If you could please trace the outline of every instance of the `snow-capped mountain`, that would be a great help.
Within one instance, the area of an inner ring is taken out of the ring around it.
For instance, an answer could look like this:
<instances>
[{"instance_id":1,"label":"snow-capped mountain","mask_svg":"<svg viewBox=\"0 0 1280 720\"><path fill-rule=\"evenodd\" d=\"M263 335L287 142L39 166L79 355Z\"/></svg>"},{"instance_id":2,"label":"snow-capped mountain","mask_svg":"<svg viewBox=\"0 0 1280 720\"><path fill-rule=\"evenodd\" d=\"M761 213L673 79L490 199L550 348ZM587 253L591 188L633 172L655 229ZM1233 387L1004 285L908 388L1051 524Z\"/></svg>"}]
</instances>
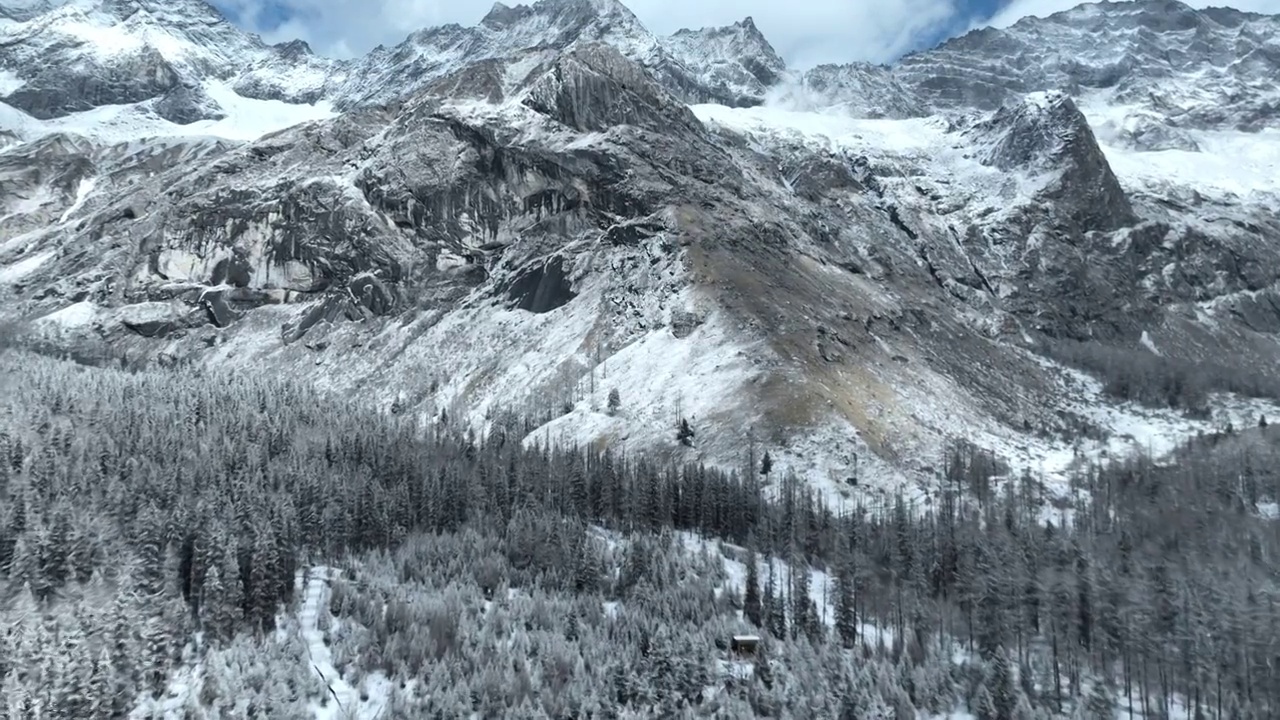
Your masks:
<instances>
[{"instance_id":1,"label":"snow-capped mountain","mask_svg":"<svg viewBox=\"0 0 1280 720\"><path fill-rule=\"evenodd\" d=\"M910 55L901 61L896 74L919 91L932 106L992 109L1028 91L1059 89L1077 95L1097 96L1111 106L1149 110L1172 128L1206 128L1252 130L1277 126L1280 95L1275 80L1280 68L1279 18L1224 8L1196 10L1176 0L1153 1L1088 4L1044 19L1027 18L1004 30L985 29L972 32L932 51Z\"/></svg>"},{"instance_id":2,"label":"snow-capped mountain","mask_svg":"<svg viewBox=\"0 0 1280 720\"><path fill-rule=\"evenodd\" d=\"M180 363L229 363L312 376L331 388L484 427L509 409L545 420L530 439L606 443L725 466L738 465L751 438L772 448L779 464L838 494L935 478L942 446L961 435L1052 480L1083 452L1163 445L1215 422L1109 403L1099 383L1040 355L1044 338L1171 362L1210 362L1244 376L1275 367L1280 314L1280 142L1276 122L1278 18L1157 1L1090 5L1002 30L981 29L888 67L849 65L790 72L752 22L656 37L615 0L542 0L529 7L496 5L478 26L429 28L351 62L318 58L300 42L270 47L197 1L81 0L53 5L3 0L0 53L0 287L5 311L42 339L86 356ZM680 417L698 431L692 448L675 437ZM1259 408L1235 399L1235 423Z\"/></svg>"},{"instance_id":3,"label":"snow-capped mountain","mask_svg":"<svg viewBox=\"0 0 1280 720\"><path fill-rule=\"evenodd\" d=\"M530 6L508 7L498 2L475 28L450 25L418 31L394 48L379 47L353 65L347 80L334 88L338 104L348 107L388 102L408 97L428 87L451 94L466 93L473 97L495 99L505 97L537 67L556 54L594 43L608 44L651 73L680 99L690 102L716 102L734 105L759 104L766 88L776 82L785 65L749 19L726 28L682 31L667 39L654 36L619 0L541 0Z\"/></svg>"},{"instance_id":4,"label":"snow-capped mountain","mask_svg":"<svg viewBox=\"0 0 1280 720\"><path fill-rule=\"evenodd\" d=\"M292 46L272 47L232 26L211 6L199 0L73 0L54 4L38 15L28 5L23 12L5 12L17 21L0 24L0 72L4 72L3 102L38 119L57 118L101 107L150 102L150 109L161 118L180 124L223 117L227 111L205 89L213 80L231 85L244 97L303 102L315 101L337 64L317 58Z\"/></svg>"}]
</instances>

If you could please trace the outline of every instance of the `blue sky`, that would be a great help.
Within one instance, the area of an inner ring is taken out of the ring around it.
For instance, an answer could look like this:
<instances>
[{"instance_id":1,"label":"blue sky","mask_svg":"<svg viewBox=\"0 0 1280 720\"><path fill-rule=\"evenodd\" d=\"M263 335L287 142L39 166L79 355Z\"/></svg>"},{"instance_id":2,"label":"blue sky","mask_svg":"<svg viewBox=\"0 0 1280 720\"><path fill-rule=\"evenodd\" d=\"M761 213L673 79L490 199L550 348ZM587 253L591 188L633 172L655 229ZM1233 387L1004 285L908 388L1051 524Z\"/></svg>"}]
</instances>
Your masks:
<instances>
[{"instance_id":1,"label":"blue sky","mask_svg":"<svg viewBox=\"0 0 1280 720\"><path fill-rule=\"evenodd\" d=\"M858 61L889 62L912 50L927 47L981 25L1003 27L1027 15L1043 16L1075 5L1079 0L622 0L653 33L668 34L680 28L725 25L749 15L791 67L804 68L820 63ZM211 0L235 23L262 34L270 43L301 38L321 54L344 57L362 54L378 44L394 45L417 29L452 22L473 25L493 6L493 0ZM1228 5L1261 12L1280 13L1280 0L1189 0L1192 5Z\"/></svg>"}]
</instances>

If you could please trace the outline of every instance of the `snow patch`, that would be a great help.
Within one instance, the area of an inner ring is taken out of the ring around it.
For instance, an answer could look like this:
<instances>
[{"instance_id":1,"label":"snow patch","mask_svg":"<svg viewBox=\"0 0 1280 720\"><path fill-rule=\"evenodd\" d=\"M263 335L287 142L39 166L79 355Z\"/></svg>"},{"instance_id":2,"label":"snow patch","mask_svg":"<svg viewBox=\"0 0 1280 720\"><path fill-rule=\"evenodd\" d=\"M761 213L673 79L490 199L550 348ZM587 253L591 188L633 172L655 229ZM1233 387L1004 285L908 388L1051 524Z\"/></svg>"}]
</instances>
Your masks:
<instances>
[{"instance_id":1,"label":"snow patch","mask_svg":"<svg viewBox=\"0 0 1280 720\"><path fill-rule=\"evenodd\" d=\"M0 97L4 97L10 95L25 86L26 82L9 69L0 70Z\"/></svg>"},{"instance_id":2,"label":"snow patch","mask_svg":"<svg viewBox=\"0 0 1280 720\"><path fill-rule=\"evenodd\" d=\"M772 569L775 579L775 587L780 597L789 600L792 572L807 572L809 577L809 595L819 618L829 630L834 631L835 625L837 599L835 579L826 570L810 567L804 570L794 569L782 558L757 555L757 574L762 591ZM722 548L742 558L747 556L747 549L716 540L710 540L694 533L682 532L677 533L681 543L690 553L713 554L722 558L727 578L724 588L740 595L745 594L747 571L745 563L722 552ZM872 647L888 647L892 645L893 631L867 623L859 623L859 635L864 645Z\"/></svg>"},{"instance_id":3,"label":"snow patch","mask_svg":"<svg viewBox=\"0 0 1280 720\"><path fill-rule=\"evenodd\" d=\"M811 146L826 146L821 149L834 150L844 147L895 153L921 153L942 144L942 127L935 118L917 118L902 120L853 118L836 112L818 111L800 111L768 106L734 108L711 104L690 105L696 117L702 122L744 134L760 134L802 141Z\"/></svg>"},{"instance_id":4,"label":"snow patch","mask_svg":"<svg viewBox=\"0 0 1280 720\"><path fill-rule=\"evenodd\" d=\"M134 142L142 138L167 137L212 137L238 141L254 141L265 135L307 122L329 119L338 115L329 101L320 101L314 104L295 104L282 101L246 98L239 95L225 82L211 81L204 84L204 90L222 109L226 116L218 120L204 120L182 125L160 118L143 103L124 105L105 105L45 121L37 120L9 106L0 104L0 129L12 129L29 140L46 135L61 133L86 136L109 143Z\"/></svg>"},{"instance_id":5,"label":"snow patch","mask_svg":"<svg viewBox=\"0 0 1280 720\"><path fill-rule=\"evenodd\" d=\"M185 127L196 130L196 134L207 134L234 140L252 141L271 133L306 122L329 119L337 115L330 101L321 101L311 105L286 103L282 101L244 98L224 83L211 82L205 84L205 90L209 97L219 104L227 115L224 119L216 121L202 121Z\"/></svg>"},{"instance_id":6,"label":"snow patch","mask_svg":"<svg viewBox=\"0 0 1280 720\"><path fill-rule=\"evenodd\" d=\"M693 112L707 127L739 136L758 146L798 146L811 153L841 155L850 163L860 156L872 159L882 182L926 177L939 180L933 187L952 209L967 208L988 223L1029 203L1058 173L1054 168L1005 171L983 164L973 145L949 129L947 121L939 116L903 119L855 118L834 109L803 111L770 106L739 108L703 104L690 106ZM930 213L940 212L935 206Z\"/></svg>"},{"instance_id":7,"label":"snow patch","mask_svg":"<svg viewBox=\"0 0 1280 720\"><path fill-rule=\"evenodd\" d=\"M99 308L94 303L87 301L80 301L36 319L34 323L38 325L52 325L67 329L72 329L86 326L94 322L99 314Z\"/></svg>"},{"instance_id":8,"label":"snow patch","mask_svg":"<svg viewBox=\"0 0 1280 720\"><path fill-rule=\"evenodd\" d=\"M1140 341L1141 345L1157 356L1162 355L1151 338L1148 332L1144 330L1141 336Z\"/></svg>"},{"instance_id":9,"label":"snow patch","mask_svg":"<svg viewBox=\"0 0 1280 720\"><path fill-rule=\"evenodd\" d=\"M64 223L77 211L83 206L90 193L93 191L96 185L96 178L83 178L79 181L75 198L73 204L64 211L59 220L59 224Z\"/></svg>"},{"instance_id":10,"label":"snow patch","mask_svg":"<svg viewBox=\"0 0 1280 720\"><path fill-rule=\"evenodd\" d=\"M0 284L6 284L15 282L38 269L42 265L54 256L54 251L50 250L30 256L4 267L0 267Z\"/></svg>"},{"instance_id":11,"label":"snow patch","mask_svg":"<svg viewBox=\"0 0 1280 720\"><path fill-rule=\"evenodd\" d=\"M1113 171L1125 186L1157 194L1168 194L1175 188L1195 189L1206 196L1218 199L1240 198L1269 203L1280 202L1280 129L1268 128L1256 131L1177 129L1200 149L1172 149L1145 151L1135 150L1122 145L1125 133L1134 129L1143 120L1162 123L1163 119L1136 105L1116 104L1105 96L1096 94L1082 98L1080 108L1086 117Z\"/></svg>"},{"instance_id":12,"label":"snow patch","mask_svg":"<svg viewBox=\"0 0 1280 720\"><path fill-rule=\"evenodd\" d=\"M172 672L166 684L166 690L159 699L144 693L136 706L128 716L130 720L151 720L155 718L166 720L180 720L188 716L187 710L193 695L203 683L203 667L200 662L183 664ZM192 649L188 646L187 653Z\"/></svg>"}]
</instances>

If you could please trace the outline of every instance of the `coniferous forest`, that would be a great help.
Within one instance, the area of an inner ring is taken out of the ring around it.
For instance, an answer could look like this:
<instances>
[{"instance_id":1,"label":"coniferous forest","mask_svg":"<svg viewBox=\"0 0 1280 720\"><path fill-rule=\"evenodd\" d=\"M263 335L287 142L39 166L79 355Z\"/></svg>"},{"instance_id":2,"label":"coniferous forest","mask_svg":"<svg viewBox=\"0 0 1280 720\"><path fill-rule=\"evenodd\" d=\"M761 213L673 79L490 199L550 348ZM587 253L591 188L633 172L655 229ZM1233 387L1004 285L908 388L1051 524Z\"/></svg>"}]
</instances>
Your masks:
<instances>
[{"instance_id":1,"label":"coniferous forest","mask_svg":"<svg viewBox=\"0 0 1280 720\"><path fill-rule=\"evenodd\" d=\"M613 453L521 443L534 423L500 417L483 439L450 424L325 395L305 384L244 373L183 368L126 372L10 350L0 353L0 719L155 717L200 718L916 718L968 713L977 718L1271 718L1280 716L1280 615L1275 571L1280 527L1258 508L1275 507L1280 434L1268 426L1197 438L1159 465L1145 457L1081 470L1072 482L1077 502L1050 504L1035 476L994 477L1001 468L961 441L946 454L941 489L930 501L832 509L793 478L763 472L754 452L738 471L663 466ZM730 639L742 634L762 636L757 653L734 653Z\"/></svg>"}]
</instances>

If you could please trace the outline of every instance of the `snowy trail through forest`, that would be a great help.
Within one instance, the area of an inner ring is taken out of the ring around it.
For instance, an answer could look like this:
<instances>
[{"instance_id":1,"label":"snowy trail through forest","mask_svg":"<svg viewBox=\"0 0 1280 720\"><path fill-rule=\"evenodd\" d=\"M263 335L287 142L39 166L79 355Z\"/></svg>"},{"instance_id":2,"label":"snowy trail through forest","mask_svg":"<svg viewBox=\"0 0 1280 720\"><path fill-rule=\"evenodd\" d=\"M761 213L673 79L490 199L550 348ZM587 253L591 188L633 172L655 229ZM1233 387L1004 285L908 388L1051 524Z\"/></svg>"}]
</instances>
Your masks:
<instances>
[{"instance_id":1,"label":"snowy trail through forest","mask_svg":"<svg viewBox=\"0 0 1280 720\"><path fill-rule=\"evenodd\" d=\"M339 669L334 666L331 651L325 642L324 631L319 629L319 619L322 612L327 612L330 594L329 583L335 572L327 567L318 566L305 573L299 572L297 583L304 588L298 615L301 636L307 646L308 660L316 673L320 675L331 693L324 704L317 704L314 709L317 720L373 720L382 716L387 702L387 696L383 693L370 693L367 701L362 701L360 691L345 680Z\"/></svg>"}]
</instances>

